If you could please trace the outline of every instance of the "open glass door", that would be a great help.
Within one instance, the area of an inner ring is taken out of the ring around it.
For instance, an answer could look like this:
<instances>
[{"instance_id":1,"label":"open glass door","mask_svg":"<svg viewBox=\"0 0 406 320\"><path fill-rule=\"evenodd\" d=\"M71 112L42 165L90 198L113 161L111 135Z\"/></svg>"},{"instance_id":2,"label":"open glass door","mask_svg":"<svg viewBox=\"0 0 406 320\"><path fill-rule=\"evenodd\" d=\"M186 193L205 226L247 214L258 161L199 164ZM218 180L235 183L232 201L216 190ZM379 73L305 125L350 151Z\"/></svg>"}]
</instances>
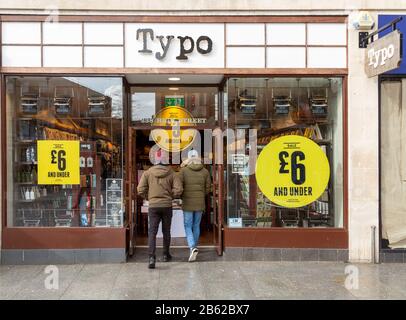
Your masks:
<instances>
[{"instance_id":1,"label":"open glass door","mask_svg":"<svg viewBox=\"0 0 406 320\"><path fill-rule=\"evenodd\" d=\"M219 126L215 133L213 133L214 138L212 142L213 150L213 162L212 169L213 178L212 176L213 188L212 187L213 195L213 220L214 242L216 249L218 255L222 255L224 247L223 240L223 236L224 206L225 184L224 177L224 160L225 162L223 140L224 120L224 115L223 111L224 105L224 84L218 93L218 122Z\"/></svg>"},{"instance_id":2,"label":"open glass door","mask_svg":"<svg viewBox=\"0 0 406 320\"><path fill-rule=\"evenodd\" d=\"M128 210L128 227L127 240L128 252L131 257L134 253L134 250L136 242L136 232L137 228L136 224L137 220L136 218L137 198L136 190L137 184L136 156L136 130L129 126L128 133L128 153L127 157L128 165L128 184L127 188L128 196L128 202L127 206Z\"/></svg>"},{"instance_id":3,"label":"open glass door","mask_svg":"<svg viewBox=\"0 0 406 320\"><path fill-rule=\"evenodd\" d=\"M224 191L223 186L224 182L223 173L223 165L213 164L213 215L214 241L216 249L218 255L222 255L223 251L223 193Z\"/></svg>"}]
</instances>

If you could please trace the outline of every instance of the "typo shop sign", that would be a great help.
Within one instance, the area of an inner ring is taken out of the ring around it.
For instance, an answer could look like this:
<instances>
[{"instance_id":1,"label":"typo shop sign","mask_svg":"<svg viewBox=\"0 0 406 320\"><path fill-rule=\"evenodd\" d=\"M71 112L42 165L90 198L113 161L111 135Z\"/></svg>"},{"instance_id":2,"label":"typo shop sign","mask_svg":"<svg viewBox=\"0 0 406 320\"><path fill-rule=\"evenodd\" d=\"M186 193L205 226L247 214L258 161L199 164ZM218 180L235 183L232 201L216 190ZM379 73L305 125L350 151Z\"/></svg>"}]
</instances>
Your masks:
<instances>
[{"instance_id":1,"label":"typo shop sign","mask_svg":"<svg viewBox=\"0 0 406 320\"><path fill-rule=\"evenodd\" d=\"M137 51L144 54L154 54L155 58L159 60L163 60L167 55L169 49L174 42L175 36L173 35L156 35L153 29L149 28L141 28L137 30L136 40L142 40L143 46L141 50ZM187 35L183 36L179 36L175 37L179 40L177 44L177 48L179 53L176 57L177 60L188 60L188 55L193 53L195 49L199 54L204 55L209 54L212 50L213 46L213 42L211 38L205 35L201 35L196 39L190 36ZM161 47L161 51L154 52L150 49L150 45L149 41L159 41Z\"/></svg>"},{"instance_id":2,"label":"typo shop sign","mask_svg":"<svg viewBox=\"0 0 406 320\"><path fill-rule=\"evenodd\" d=\"M125 67L150 68L223 68L225 60L224 55L224 24L220 23L125 23Z\"/></svg>"},{"instance_id":3,"label":"typo shop sign","mask_svg":"<svg viewBox=\"0 0 406 320\"><path fill-rule=\"evenodd\" d=\"M394 30L394 31L387 35L369 44L366 50L365 65L365 70L368 77L372 77L389 71L395 69L399 67L402 59L401 54L401 48L402 34L398 30Z\"/></svg>"}]
</instances>

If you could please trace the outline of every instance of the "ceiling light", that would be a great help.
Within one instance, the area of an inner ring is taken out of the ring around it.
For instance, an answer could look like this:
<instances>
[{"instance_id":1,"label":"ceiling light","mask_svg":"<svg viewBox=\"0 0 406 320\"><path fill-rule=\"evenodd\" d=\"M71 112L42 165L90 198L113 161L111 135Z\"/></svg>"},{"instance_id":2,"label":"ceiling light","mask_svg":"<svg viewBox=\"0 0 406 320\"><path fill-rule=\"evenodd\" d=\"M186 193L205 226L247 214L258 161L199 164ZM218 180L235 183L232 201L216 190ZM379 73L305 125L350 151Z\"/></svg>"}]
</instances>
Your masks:
<instances>
[{"instance_id":1,"label":"ceiling light","mask_svg":"<svg viewBox=\"0 0 406 320\"><path fill-rule=\"evenodd\" d=\"M176 87L169 87L168 89L172 91L176 91L180 89Z\"/></svg>"},{"instance_id":2,"label":"ceiling light","mask_svg":"<svg viewBox=\"0 0 406 320\"><path fill-rule=\"evenodd\" d=\"M178 77L169 77L168 80L171 81L180 81L180 78Z\"/></svg>"}]
</instances>

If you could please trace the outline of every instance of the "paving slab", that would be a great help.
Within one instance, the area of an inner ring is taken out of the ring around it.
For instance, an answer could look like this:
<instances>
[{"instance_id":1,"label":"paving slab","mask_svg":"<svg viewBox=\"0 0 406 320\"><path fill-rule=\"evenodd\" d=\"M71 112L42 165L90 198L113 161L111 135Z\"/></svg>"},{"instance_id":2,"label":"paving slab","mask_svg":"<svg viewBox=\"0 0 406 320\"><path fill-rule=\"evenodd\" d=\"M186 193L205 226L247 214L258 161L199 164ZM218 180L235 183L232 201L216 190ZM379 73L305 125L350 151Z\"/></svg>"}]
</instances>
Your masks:
<instances>
[{"instance_id":1,"label":"paving slab","mask_svg":"<svg viewBox=\"0 0 406 320\"><path fill-rule=\"evenodd\" d=\"M0 299L43 299L47 300L56 299L129 299L176 299L180 300L207 299L224 299L228 300L255 299L283 300L290 299L344 300L363 299L399 299L406 300L406 265L385 263L386 264L354 264L338 262L276 261L225 261L227 260L184 262L182 257L171 262L157 262L156 269L148 269L146 261L133 261L123 264L84 264L51 266L58 271L58 289L46 289L45 282L50 273L45 273L47 266L43 265L21 266L0 266ZM350 276L357 276L357 282L348 282Z\"/></svg>"}]
</instances>

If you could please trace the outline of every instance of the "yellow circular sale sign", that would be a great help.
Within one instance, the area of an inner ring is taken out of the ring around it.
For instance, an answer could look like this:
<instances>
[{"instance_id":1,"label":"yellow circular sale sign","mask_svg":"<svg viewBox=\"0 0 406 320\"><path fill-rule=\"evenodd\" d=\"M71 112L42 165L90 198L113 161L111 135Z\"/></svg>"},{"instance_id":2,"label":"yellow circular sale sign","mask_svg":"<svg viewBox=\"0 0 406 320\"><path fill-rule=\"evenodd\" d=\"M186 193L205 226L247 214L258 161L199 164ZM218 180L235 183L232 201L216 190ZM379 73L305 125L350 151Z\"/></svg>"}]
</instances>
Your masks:
<instances>
[{"instance_id":1,"label":"yellow circular sale sign","mask_svg":"<svg viewBox=\"0 0 406 320\"><path fill-rule=\"evenodd\" d=\"M311 140L302 136L292 135L287 135L272 140L262 151L258 157L256 167L256 179L259 187L263 194L271 201L280 206L292 208L301 207L311 203L320 197L327 187L330 175L330 169L329 162L325 153L320 146Z\"/></svg>"},{"instance_id":2,"label":"yellow circular sale sign","mask_svg":"<svg viewBox=\"0 0 406 320\"><path fill-rule=\"evenodd\" d=\"M195 126L192 114L184 108L177 106L170 106L162 109L155 117L152 123L152 126L166 126L173 127L170 129L165 129L161 128L152 130L151 133L152 138L158 146L167 151L174 152L182 151L192 144L196 136L197 132L195 129L182 129L182 127Z\"/></svg>"}]
</instances>

